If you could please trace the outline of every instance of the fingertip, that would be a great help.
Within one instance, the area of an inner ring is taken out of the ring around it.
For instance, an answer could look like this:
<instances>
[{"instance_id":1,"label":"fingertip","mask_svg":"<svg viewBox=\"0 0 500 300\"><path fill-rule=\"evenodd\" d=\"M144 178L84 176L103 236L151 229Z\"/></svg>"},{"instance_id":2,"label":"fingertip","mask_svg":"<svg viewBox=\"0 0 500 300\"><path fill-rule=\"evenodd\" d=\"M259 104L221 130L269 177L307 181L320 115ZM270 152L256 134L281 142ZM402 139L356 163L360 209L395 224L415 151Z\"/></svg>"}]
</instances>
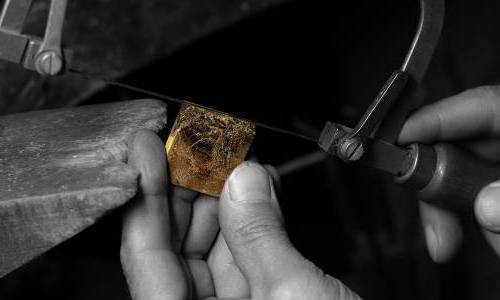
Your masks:
<instances>
[{"instance_id":1,"label":"fingertip","mask_svg":"<svg viewBox=\"0 0 500 300\"><path fill-rule=\"evenodd\" d=\"M489 185L482 190L479 194L475 203L475 211L476 217L478 221L486 230L494 232L500 232L500 183L496 182Z\"/></svg>"},{"instance_id":2,"label":"fingertip","mask_svg":"<svg viewBox=\"0 0 500 300\"><path fill-rule=\"evenodd\" d=\"M231 173L228 179L228 181L232 181L241 179L240 177L250 176L252 177L256 175L267 178L269 175L265 167L255 162L251 161L244 161L244 162L237 166Z\"/></svg>"},{"instance_id":3,"label":"fingertip","mask_svg":"<svg viewBox=\"0 0 500 300\"><path fill-rule=\"evenodd\" d=\"M427 142L432 140L438 130L439 125L436 120L426 107L424 107L411 115L405 123L401 131L398 139L398 143L405 145L414 142Z\"/></svg>"},{"instance_id":4,"label":"fingertip","mask_svg":"<svg viewBox=\"0 0 500 300\"><path fill-rule=\"evenodd\" d=\"M451 260L454 256L462 240L460 231L454 230L443 230L437 229L430 226L425 227L425 231L426 241L428 249L429 254L434 262L439 263L445 263Z\"/></svg>"},{"instance_id":5,"label":"fingertip","mask_svg":"<svg viewBox=\"0 0 500 300\"><path fill-rule=\"evenodd\" d=\"M497 233L492 232L487 230L483 230L483 233L486 239L498 256L500 256L500 235Z\"/></svg>"},{"instance_id":6,"label":"fingertip","mask_svg":"<svg viewBox=\"0 0 500 300\"><path fill-rule=\"evenodd\" d=\"M139 172L139 183L137 195L127 207L124 213L122 235L122 248L126 251L136 253L142 249L163 248L170 248L170 240L169 215L167 197L166 166L163 151L163 144L159 138L154 132L146 130L141 130L134 134L129 141L128 164Z\"/></svg>"},{"instance_id":7,"label":"fingertip","mask_svg":"<svg viewBox=\"0 0 500 300\"><path fill-rule=\"evenodd\" d=\"M163 143L156 133L149 130L140 130L133 135L129 143L128 164L136 169L140 172L140 179L141 189L144 194L161 194L166 192L167 177L166 158Z\"/></svg>"},{"instance_id":8,"label":"fingertip","mask_svg":"<svg viewBox=\"0 0 500 300\"><path fill-rule=\"evenodd\" d=\"M135 132L130 140L129 145L130 152L134 155L148 154L153 151L156 153L159 148L163 149L163 143L156 133L150 130L142 129Z\"/></svg>"},{"instance_id":9,"label":"fingertip","mask_svg":"<svg viewBox=\"0 0 500 300\"><path fill-rule=\"evenodd\" d=\"M130 292L134 299L183 299L187 298L189 290L183 267L172 245L170 214L167 198L167 181L166 160L163 142L154 132L147 130L140 130L130 138L128 146L128 164L139 171L140 175L138 188L141 192L134 200L133 205L128 206L123 218L122 239L120 254L123 270L129 286Z\"/></svg>"},{"instance_id":10,"label":"fingertip","mask_svg":"<svg viewBox=\"0 0 500 300\"><path fill-rule=\"evenodd\" d=\"M412 141L412 137L415 136L415 132L418 132L417 127L418 123L415 123L415 122L411 116L405 123L401 131L398 139L398 143L403 144L407 144L411 142Z\"/></svg>"},{"instance_id":11,"label":"fingertip","mask_svg":"<svg viewBox=\"0 0 500 300\"><path fill-rule=\"evenodd\" d=\"M242 222L254 219L255 215L256 205L259 213L267 215L273 212L272 199L271 179L266 170L260 165L256 163L247 161L236 167L226 181L223 191L220 197L219 212L219 221L222 228L228 230L233 231L235 226Z\"/></svg>"},{"instance_id":12,"label":"fingertip","mask_svg":"<svg viewBox=\"0 0 500 300\"><path fill-rule=\"evenodd\" d=\"M270 213L278 218L282 222L283 218L276 194L275 186L272 176L266 167L254 162L247 161L235 168L227 180L220 198L220 212L219 217L225 221L232 220L232 223L241 218L245 219L252 210L254 205L262 206L268 206Z\"/></svg>"},{"instance_id":13,"label":"fingertip","mask_svg":"<svg viewBox=\"0 0 500 300\"><path fill-rule=\"evenodd\" d=\"M264 167L254 162L247 161L241 164L236 168L234 170L229 177L224 188L225 192L228 197L221 197L234 202L245 202L257 200L260 201L267 199L271 200L271 181L270 176Z\"/></svg>"},{"instance_id":14,"label":"fingertip","mask_svg":"<svg viewBox=\"0 0 500 300\"><path fill-rule=\"evenodd\" d=\"M428 252L434 262L442 262L443 260L442 255L440 255L442 251L440 251L441 249L440 241L438 236L431 225L428 226L424 226L424 231Z\"/></svg>"},{"instance_id":15,"label":"fingertip","mask_svg":"<svg viewBox=\"0 0 500 300\"><path fill-rule=\"evenodd\" d=\"M444 263L449 261L454 256L461 244L463 237L462 230L458 218L452 213L422 202L420 205L425 237L429 254L433 260L438 263Z\"/></svg>"}]
</instances>

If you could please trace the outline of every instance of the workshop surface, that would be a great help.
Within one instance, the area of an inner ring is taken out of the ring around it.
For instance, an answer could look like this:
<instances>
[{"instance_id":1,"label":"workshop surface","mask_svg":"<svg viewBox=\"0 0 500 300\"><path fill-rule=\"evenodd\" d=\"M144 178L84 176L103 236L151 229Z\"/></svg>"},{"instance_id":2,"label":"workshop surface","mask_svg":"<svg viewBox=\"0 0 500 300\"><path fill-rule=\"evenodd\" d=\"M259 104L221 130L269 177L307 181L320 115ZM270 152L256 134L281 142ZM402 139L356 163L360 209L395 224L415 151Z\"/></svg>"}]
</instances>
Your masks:
<instances>
[{"instance_id":1,"label":"workshop surface","mask_svg":"<svg viewBox=\"0 0 500 300\"><path fill-rule=\"evenodd\" d=\"M148 129L157 132L163 128L166 122L166 109L163 103L152 100L131 101L56 110L41 111L5 116L0 118L0 242L0 277L93 224L101 217L111 210L123 204L135 195L137 172L126 164L127 154L127 141L132 134L141 129Z\"/></svg>"}]
</instances>

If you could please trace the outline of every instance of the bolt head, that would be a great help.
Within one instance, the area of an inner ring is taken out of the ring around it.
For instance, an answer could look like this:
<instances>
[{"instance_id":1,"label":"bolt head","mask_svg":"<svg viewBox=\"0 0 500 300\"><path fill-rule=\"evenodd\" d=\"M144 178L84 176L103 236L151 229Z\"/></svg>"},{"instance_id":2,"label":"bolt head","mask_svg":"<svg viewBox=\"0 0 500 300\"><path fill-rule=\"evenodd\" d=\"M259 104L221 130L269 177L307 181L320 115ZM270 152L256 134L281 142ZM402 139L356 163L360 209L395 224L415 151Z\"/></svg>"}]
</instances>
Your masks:
<instances>
[{"instance_id":1,"label":"bolt head","mask_svg":"<svg viewBox=\"0 0 500 300\"><path fill-rule=\"evenodd\" d=\"M353 162L358 160L363 156L364 152L364 148L363 144L361 140L356 138L348 138L343 141L338 149L338 156L345 161Z\"/></svg>"},{"instance_id":2,"label":"bolt head","mask_svg":"<svg viewBox=\"0 0 500 300\"><path fill-rule=\"evenodd\" d=\"M63 68L63 59L59 54L54 51L45 51L38 55L35 62L35 65L37 72L43 75L49 75L51 76L59 74Z\"/></svg>"}]
</instances>

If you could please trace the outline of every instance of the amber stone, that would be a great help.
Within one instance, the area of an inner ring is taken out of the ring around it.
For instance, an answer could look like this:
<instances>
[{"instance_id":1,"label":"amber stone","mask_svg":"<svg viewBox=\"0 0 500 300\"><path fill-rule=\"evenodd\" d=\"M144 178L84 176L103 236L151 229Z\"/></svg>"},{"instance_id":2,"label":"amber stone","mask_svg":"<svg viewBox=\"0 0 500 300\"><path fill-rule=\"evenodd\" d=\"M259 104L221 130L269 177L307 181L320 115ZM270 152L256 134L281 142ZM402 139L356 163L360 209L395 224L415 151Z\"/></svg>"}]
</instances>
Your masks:
<instances>
[{"instance_id":1,"label":"amber stone","mask_svg":"<svg viewBox=\"0 0 500 300\"><path fill-rule=\"evenodd\" d=\"M208 195L219 196L227 178L235 167L244 160L253 140L255 133L255 123L214 110L187 102L182 107L176 119L166 144L166 149L169 168L169 177L172 184L188 188Z\"/></svg>"}]
</instances>

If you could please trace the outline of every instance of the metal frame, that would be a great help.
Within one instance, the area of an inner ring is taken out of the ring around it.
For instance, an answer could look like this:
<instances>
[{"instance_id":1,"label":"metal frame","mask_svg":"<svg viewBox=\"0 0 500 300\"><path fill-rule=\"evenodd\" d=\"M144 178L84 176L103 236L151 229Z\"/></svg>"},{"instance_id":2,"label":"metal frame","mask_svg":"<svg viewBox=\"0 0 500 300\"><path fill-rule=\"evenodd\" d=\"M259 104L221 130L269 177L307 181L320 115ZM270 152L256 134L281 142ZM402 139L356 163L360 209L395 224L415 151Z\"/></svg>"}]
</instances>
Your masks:
<instances>
[{"instance_id":1,"label":"metal frame","mask_svg":"<svg viewBox=\"0 0 500 300\"><path fill-rule=\"evenodd\" d=\"M3 7L0 17L0 59L23 65L27 69L34 70L43 75L55 75L63 72L65 59L61 46L62 35L67 6L67 0L51 0L49 14L44 36L43 38L23 34L23 29L25 21L29 13L33 0L6 0Z\"/></svg>"}]
</instances>

